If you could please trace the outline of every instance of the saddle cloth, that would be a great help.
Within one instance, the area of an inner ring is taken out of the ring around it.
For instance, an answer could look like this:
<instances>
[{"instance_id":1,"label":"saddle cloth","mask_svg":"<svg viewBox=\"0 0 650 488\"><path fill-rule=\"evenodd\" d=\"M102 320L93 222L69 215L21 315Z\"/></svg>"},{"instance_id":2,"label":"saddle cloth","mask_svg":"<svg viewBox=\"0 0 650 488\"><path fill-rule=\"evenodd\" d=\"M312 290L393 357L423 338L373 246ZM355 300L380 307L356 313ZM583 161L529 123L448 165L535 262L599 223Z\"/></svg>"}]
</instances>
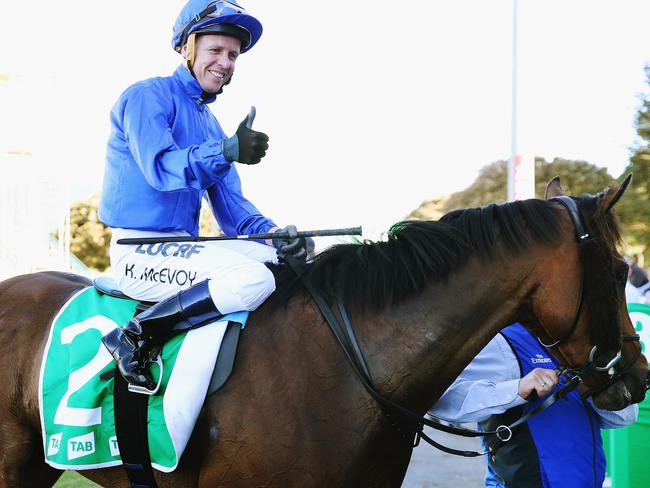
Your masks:
<instances>
[{"instance_id":1,"label":"saddle cloth","mask_svg":"<svg viewBox=\"0 0 650 488\"><path fill-rule=\"evenodd\" d=\"M101 293L92 286L78 292L63 306L53 321L43 356L39 381L39 404L45 459L48 464L58 469L82 470L113 466L121 464L114 423L113 392L115 361L100 341L101 337L114 328L126 323L135 313L137 301L112 297ZM230 321L245 325L248 311L228 315L218 321L176 336L166 343L161 354L163 362L163 379L158 395L149 397L148 416L148 434L152 465L158 471L171 472L176 468L190 436L206 395L224 332ZM158 366L151 367L156 381L159 377Z\"/></svg>"}]
</instances>

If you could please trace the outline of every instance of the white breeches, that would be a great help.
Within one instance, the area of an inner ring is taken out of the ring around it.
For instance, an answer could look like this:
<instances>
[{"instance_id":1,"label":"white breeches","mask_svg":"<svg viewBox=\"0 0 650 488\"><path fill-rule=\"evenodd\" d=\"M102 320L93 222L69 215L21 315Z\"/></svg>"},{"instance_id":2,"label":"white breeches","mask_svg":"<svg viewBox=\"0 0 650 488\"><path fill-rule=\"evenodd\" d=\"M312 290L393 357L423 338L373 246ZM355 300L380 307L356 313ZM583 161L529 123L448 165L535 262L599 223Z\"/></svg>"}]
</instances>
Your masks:
<instances>
[{"instance_id":1,"label":"white breeches","mask_svg":"<svg viewBox=\"0 0 650 488\"><path fill-rule=\"evenodd\" d=\"M270 262L277 263L276 250L272 247L252 241L213 241L132 245L120 245L115 242L119 238L135 237L184 235L122 229L114 229L110 249L112 274L125 294L136 299L148 301L159 301L207 279L212 300L220 312L225 314L237 311L253 311L276 289L273 275L263 263Z\"/></svg>"}]
</instances>

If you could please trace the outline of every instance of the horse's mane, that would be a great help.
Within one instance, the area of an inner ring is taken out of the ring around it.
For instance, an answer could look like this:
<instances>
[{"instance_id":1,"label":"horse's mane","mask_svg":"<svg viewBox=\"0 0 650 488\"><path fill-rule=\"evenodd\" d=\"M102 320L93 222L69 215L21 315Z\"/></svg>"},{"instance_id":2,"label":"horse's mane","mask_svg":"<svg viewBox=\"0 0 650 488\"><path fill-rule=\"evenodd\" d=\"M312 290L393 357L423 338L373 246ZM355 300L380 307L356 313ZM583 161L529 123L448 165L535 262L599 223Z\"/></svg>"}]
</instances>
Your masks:
<instances>
[{"instance_id":1,"label":"horse's mane","mask_svg":"<svg viewBox=\"0 0 650 488\"><path fill-rule=\"evenodd\" d=\"M605 194L601 193L595 196L585 195L576 198L582 214L585 218L586 230L594 237L582 247L582 259L584 271L584 281L583 285L585 302L588 303L588 311L591 323L589 328L592 341L601 348L611 351L620 350L620 335L618 331L618 321L617 314L619 300L625 301L624 291L620 287L616 274L621 267L626 268L621 261L618 266L613 262L616 255L622 261L622 257L617 253L617 248L621 243L621 229L619 221L615 213L604 209L599 203Z\"/></svg>"},{"instance_id":2,"label":"horse's mane","mask_svg":"<svg viewBox=\"0 0 650 488\"><path fill-rule=\"evenodd\" d=\"M404 221L391 226L386 241L343 244L335 245L318 254L312 263L305 266L303 273L320 291L325 299L331 303L339 296L350 309L379 310L398 303L421 292L429 283L446 280L452 272L461 268L471 255L486 261L498 249L514 255L525 249L531 241L553 243L560 239L561 229L558 220L564 209L548 200L530 199L480 207L455 210L434 221ZM604 192L594 196L586 194L575 198L588 231L593 237L582 247L581 254L584 273L583 292L590 324L589 331L593 343L609 351L619 350L621 337L616 314L621 300L625 300L624 293L617 284L616 272L620 268L615 261L621 240L621 228L615 213L604 209L600 203L604 196ZM297 294L305 292L294 272L285 265L269 265L276 277L278 291L269 300L271 307L278 307Z\"/></svg>"},{"instance_id":3,"label":"horse's mane","mask_svg":"<svg viewBox=\"0 0 650 488\"><path fill-rule=\"evenodd\" d=\"M462 267L471 255L487 260L500 245L513 255L524 249L531 240L553 242L559 238L560 228L557 224L560 209L544 200L531 199L451 211L437 221L404 221L391 226L386 241L343 244L335 245L318 254L304 271L307 277L322 293L328 301L339 295L349 308L377 310L396 304L421 292L429 283L446 280L450 273ZM270 301L275 304L283 303L301 288L294 273L284 266L270 266L276 275L278 291Z\"/></svg>"}]
</instances>

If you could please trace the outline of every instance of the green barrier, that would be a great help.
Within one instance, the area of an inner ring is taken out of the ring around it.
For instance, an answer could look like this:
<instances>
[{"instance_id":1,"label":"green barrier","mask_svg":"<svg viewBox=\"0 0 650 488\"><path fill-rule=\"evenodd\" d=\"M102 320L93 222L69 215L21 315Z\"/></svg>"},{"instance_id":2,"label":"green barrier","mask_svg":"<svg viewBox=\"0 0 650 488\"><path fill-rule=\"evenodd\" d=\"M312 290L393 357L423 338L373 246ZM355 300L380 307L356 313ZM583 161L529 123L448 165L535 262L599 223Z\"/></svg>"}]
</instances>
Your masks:
<instances>
[{"instance_id":1,"label":"green barrier","mask_svg":"<svg viewBox=\"0 0 650 488\"><path fill-rule=\"evenodd\" d=\"M608 474L612 481L612 488L637 488L650 486L650 463L647 459L647 455L650 451L650 397L639 405L639 414L638 421L634 424L625 428L603 431L603 439L607 456ZM642 351L647 354L650 347L650 305L645 304L629 303L628 310L633 323L641 338Z\"/></svg>"},{"instance_id":2,"label":"green barrier","mask_svg":"<svg viewBox=\"0 0 650 488\"><path fill-rule=\"evenodd\" d=\"M603 445L604 450L607 461L606 466L606 476L611 477L611 465L610 461L612 457L610 446L611 440L611 429L601 429L601 434Z\"/></svg>"}]
</instances>

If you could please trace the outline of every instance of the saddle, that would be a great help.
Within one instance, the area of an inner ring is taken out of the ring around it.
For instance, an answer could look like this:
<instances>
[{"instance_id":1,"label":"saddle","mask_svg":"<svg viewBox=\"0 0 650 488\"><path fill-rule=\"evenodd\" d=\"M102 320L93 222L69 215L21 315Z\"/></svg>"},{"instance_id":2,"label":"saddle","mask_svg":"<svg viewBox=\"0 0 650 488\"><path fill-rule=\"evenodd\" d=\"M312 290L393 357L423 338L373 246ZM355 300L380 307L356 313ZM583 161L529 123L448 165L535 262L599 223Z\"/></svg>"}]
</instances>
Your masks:
<instances>
[{"instance_id":1,"label":"saddle","mask_svg":"<svg viewBox=\"0 0 650 488\"><path fill-rule=\"evenodd\" d=\"M229 378L233 368L241 327L238 323L231 322L226 329L217 358L208 390L207 395L214 393L222 387ZM114 279L108 276L100 276L93 280L94 287L101 293L116 298L121 299L136 300L121 291ZM147 309L156 303L155 302L143 301L138 301L136 308L138 313Z\"/></svg>"},{"instance_id":2,"label":"saddle","mask_svg":"<svg viewBox=\"0 0 650 488\"><path fill-rule=\"evenodd\" d=\"M133 487L144 488L158 488L153 473L148 436L148 396L130 392L126 380L118 373L116 368L110 371L115 378L114 389L114 412L116 435L123 466ZM213 370L206 396L213 393L223 386L231 374L235 357L241 325L235 322L229 322L226 327ZM120 290L115 281L111 277L103 276L92 281L95 288L101 293L117 299L135 300ZM136 313L141 312L152 306L154 302L139 301L136 307ZM162 367L162 361L158 364Z\"/></svg>"}]
</instances>

